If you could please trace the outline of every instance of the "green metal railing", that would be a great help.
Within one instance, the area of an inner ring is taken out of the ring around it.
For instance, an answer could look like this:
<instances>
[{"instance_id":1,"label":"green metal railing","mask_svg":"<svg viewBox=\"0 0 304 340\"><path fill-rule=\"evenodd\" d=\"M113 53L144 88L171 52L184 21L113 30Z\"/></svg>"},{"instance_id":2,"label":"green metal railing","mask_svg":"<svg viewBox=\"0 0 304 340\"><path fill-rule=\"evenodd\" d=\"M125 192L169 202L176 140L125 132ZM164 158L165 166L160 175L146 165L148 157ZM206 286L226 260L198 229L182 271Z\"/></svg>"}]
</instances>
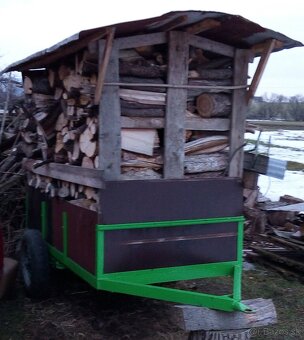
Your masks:
<instances>
[{"instance_id":1,"label":"green metal railing","mask_svg":"<svg viewBox=\"0 0 304 340\"><path fill-rule=\"evenodd\" d=\"M49 244L49 249L50 253L54 258L97 289L113 292L122 293L180 303L207 307L227 311L233 311L235 310L246 311L250 310L241 302L242 251L243 245L243 225L244 219L242 216L232 217L169 221L136 223L101 225L96 225L96 244L95 275L89 272L71 259L68 255L68 218L67 213L63 213L62 217L63 239L63 251L60 251L53 246ZM216 224L220 223L237 223L237 255L235 261L191 265L150 269L138 270L122 272L108 273L104 273L104 250L105 232L119 230L151 228L167 228L181 226ZM160 283L205 278L219 277L221 276L228 276L232 278L233 282L233 290L231 295L213 295L158 286L154 284ZM43 202L41 211L42 219L42 234L44 238L47 234L46 206Z\"/></svg>"}]
</instances>

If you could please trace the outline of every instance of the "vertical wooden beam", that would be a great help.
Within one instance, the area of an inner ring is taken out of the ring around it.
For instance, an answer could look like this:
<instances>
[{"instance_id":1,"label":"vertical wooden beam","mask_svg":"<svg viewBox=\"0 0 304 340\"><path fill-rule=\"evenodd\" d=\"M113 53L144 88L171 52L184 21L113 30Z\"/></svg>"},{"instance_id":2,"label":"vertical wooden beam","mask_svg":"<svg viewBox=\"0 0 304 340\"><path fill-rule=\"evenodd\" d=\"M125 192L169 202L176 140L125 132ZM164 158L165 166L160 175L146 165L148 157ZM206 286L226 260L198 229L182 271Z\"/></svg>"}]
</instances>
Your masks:
<instances>
[{"instance_id":1,"label":"vertical wooden beam","mask_svg":"<svg viewBox=\"0 0 304 340\"><path fill-rule=\"evenodd\" d=\"M247 100L247 90L245 89L238 89L233 91L232 106L232 113L230 123L230 154L229 173L229 177L242 177L243 169L243 159L244 155L243 148L246 118ZM247 83L248 65L250 54L248 50L237 49L235 53L234 64L234 85L246 85Z\"/></svg>"},{"instance_id":2,"label":"vertical wooden beam","mask_svg":"<svg viewBox=\"0 0 304 340\"><path fill-rule=\"evenodd\" d=\"M187 89L168 88L167 93L166 113L165 122L165 139L164 162L164 178L182 178L184 174L184 125L186 108L187 94ZM168 53L169 59L168 80L168 84L175 85L186 85L188 80L188 70L189 44L187 38L187 34L183 32L172 31L169 32Z\"/></svg>"},{"instance_id":3,"label":"vertical wooden beam","mask_svg":"<svg viewBox=\"0 0 304 340\"><path fill-rule=\"evenodd\" d=\"M99 106L99 168L104 171L104 180L116 180L120 178L121 148L121 126L120 121L121 115L119 93L119 86L107 85L109 86L104 86L101 99ZM113 82L119 82L119 65L118 60L119 54L117 45L114 40L105 77L105 81L110 83ZM104 42L100 41L99 48L99 62L102 63L103 50L105 47Z\"/></svg>"},{"instance_id":4,"label":"vertical wooden beam","mask_svg":"<svg viewBox=\"0 0 304 340\"><path fill-rule=\"evenodd\" d=\"M98 77L95 92L94 100L94 104L97 105L100 103L106 72L107 68L111 54L111 51L113 43L115 31L114 27L107 29L107 36L105 46L103 50L103 55L101 61L99 62Z\"/></svg>"}]
</instances>

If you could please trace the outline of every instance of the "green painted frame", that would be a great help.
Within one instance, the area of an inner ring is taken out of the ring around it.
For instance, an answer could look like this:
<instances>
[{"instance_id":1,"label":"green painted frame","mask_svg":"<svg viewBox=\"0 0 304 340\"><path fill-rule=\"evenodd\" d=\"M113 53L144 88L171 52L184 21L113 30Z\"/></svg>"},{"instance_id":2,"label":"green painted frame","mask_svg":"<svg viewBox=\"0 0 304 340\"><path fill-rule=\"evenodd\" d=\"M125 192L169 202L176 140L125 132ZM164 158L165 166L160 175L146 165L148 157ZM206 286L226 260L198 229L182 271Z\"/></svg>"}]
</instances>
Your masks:
<instances>
[{"instance_id":1,"label":"green painted frame","mask_svg":"<svg viewBox=\"0 0 304 340\"><path fill-rule=\"evenodd\" d=\"M242 251L243 247L243 226L244 220L243 216L218 218L153 222L101 225L96 225L96 252L95 275L89 272L74 261L68 257L68 217L65 211L62 215L63 237L63 252L48 244L50 255L63 265L68 268L95 288L101 290L163 300L172 302L206 307L226 311L233 311L237 310L246 312L251 310L241 302ZM170 267L150 269L110 273L104 273L104 239L106 231L113 230L144 228L171 227L192 225L213 224L218 223L237 223L237 256L236 261ZM176 289L156 285L154 284L183 280L187 280L203 278L220 277L221 276L230 276L233 280L233 290L231 295L214 295ZM41 212L42 224L42 235L44 239L47 234L47 207L45 202L42 202Z\"/></svg>"}]
</instances>

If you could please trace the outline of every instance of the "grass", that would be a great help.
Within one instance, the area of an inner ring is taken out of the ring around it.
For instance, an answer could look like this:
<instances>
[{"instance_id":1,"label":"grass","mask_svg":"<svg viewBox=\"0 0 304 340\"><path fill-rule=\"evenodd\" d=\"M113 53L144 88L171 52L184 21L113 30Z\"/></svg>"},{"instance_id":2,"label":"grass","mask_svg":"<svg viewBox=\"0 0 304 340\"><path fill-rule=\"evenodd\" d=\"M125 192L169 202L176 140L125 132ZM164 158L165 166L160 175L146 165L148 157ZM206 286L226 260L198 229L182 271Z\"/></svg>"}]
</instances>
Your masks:
<instances>
[{"instance_id":1,"label":"grass","mask_svg":"<svg viewBox=\"0 0 304 340\"><path fill-rule=\"evenodd\" d=\"M260 297L272 299L276 308L278 319L278 324L265 328L257 329L255 339L261 340L268 339L273 340L282 339L286 340L299 339L304 339L304 325L302 321L304 316L304 285L296 280L289 281L266 267L258 266L256 271L249 271L244 273L243 284L243 298L248 299Z\"/></svg>"},{"instance_id":2,"label":"grass","mask_svg":"<svg viewBox=\"0 0 304 340\"><path fill-rule=\"evenodd\" d=\"M64 280L60 291L54 296L41 302L34 302L24 297L22 289L18 286L16 298L0 302L0 339L6 340L33 339L68 339L72 338L81 339L106 339L115 340L119 338L124 339L168 339L183 340L187 338L186 334L177 327L172 316L172 311L166 303L155 300L138 298L115 294L102 294L88 288L71 275L68 280ZM304 285L295 279L287 280L272 270L257 264L254 270L243 272L243 299L265 298L273 300L278 316L278 323L271 326L254 329L252 339L261 340L289 340L304 339ZM231 280L227 278L217 278L215 279L194 280L187 283L185 281L175 284L181 288L185 285L186 289L220 294L224 294L231 289Z\"/></svg>"}]
</instances>

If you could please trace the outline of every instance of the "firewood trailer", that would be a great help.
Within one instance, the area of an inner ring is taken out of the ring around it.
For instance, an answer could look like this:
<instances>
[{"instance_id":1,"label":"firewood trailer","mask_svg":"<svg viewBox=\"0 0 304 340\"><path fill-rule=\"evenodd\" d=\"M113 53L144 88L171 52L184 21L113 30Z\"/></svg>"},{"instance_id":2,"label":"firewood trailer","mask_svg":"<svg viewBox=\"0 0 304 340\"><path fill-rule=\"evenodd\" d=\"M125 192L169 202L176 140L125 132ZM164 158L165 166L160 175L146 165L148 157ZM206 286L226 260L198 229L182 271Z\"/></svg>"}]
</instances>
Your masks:
<instances>
[{"instance_id":1,"label":"firewood trailer","mask_svg":"<svg viewBox=\"0 0 304 340\"><path fill-rule=\"evenodd\" d=\"M45 293L48 286L48 257L72 271L97 289L229 311L246 311L247 307L241 303L242 248L243 239L242 192L243 154L246 109L254 94L269 56L272 52L303 45L281 34L264 28L239 16L216 12L186 11L168 13L160 17L125 23L83 31L46 50L37 53L8 67L6 71L21 70L24 82L25 102L22 108L25 116L19 151L25 154L24 165L28 178L27 201L27 227L22 242L21 267L27 292L33 296ZM159 283L222 276L232 277L233 287L229 295L214 295L165 287ZM247 84L248 64L256 56L262 56L250 85Z\"/></svg>"}]
</instances>

